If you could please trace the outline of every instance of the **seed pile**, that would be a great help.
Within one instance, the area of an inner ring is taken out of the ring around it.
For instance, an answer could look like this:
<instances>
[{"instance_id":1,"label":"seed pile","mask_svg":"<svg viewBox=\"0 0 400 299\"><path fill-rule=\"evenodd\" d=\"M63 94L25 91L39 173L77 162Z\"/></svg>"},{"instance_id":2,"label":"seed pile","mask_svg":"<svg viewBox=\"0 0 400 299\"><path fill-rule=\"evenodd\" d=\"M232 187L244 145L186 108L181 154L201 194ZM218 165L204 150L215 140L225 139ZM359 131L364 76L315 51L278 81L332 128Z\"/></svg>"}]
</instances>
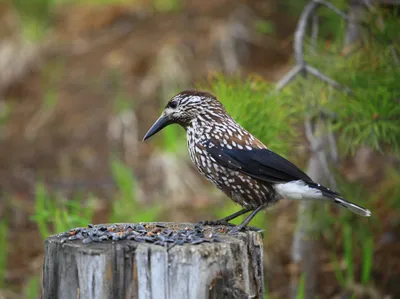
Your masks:
<instances>
[{"instance_id":1,"label":"seed pile","mask_svg":"<svg viewBox=\"0 0 400 299\"><path fill-rule=\"evenodd\" d=\"M123 240L133 240L138 242L147 243L169 247L171 246L187 244L199 244L207 242L220 242L220 236L231 231L232 227L220 225L221 226L205 226L201 224L197 224L193 226L183 227L178 227L170 228L163 224L140 224L120 224L94 225L90 224L84 228L78 228L72 229L65 233L59 234L62 243L68 241L81 240L85 244L93 242L100 242L110 240L114 241Z\"/></svg>"}]
</instances>

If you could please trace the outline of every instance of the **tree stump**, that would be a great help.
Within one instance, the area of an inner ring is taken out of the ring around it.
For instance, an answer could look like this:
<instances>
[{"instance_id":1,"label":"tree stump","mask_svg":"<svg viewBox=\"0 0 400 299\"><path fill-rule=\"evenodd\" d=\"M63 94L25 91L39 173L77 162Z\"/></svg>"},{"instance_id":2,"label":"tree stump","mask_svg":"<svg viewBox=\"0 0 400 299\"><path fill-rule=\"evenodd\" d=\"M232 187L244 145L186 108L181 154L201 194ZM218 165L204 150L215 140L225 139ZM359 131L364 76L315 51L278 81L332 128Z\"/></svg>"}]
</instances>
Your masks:
<instances>
[{"instance_id":1,"label":"tree stump","mask_svg":"<svg viewBox=\"0 0 400 299\"><path fill-rule=\"evenodd\" d=\"M263 261L262 238L259 233L252 231L245 231L236 235L222 234L218 235L220 242L177 245L169 249L162 246L129 240L94 242L86 244L80 240L63 242L62 237L58 235L48 237L45 243L45 250L42 299L68 298L87 299L113 298L152 299L219 299L224 298L228 299L263 298ZM166 227L176 229L192 229L195 225L188 223L161 223ZM151 227L155 227L156 223L147 223Z\"/></svg>"}]
</instances>

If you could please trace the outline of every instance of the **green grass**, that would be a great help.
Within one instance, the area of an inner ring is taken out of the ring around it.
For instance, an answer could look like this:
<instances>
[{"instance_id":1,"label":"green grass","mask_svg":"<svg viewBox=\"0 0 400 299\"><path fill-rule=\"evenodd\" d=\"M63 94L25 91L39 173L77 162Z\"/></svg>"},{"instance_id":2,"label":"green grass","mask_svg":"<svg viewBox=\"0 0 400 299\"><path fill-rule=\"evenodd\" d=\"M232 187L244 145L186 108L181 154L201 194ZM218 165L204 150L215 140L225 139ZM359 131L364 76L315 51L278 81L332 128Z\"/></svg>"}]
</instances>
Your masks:
<instances>
[{"instance_id":1,"label":"green grass","mask_svg":"<svg viewBox=\"0 0 400 299\"><path fill-rule=\"evenodd\" d=\"M114 199L112 215L110 221L114 223L129 222L151 222L157 220L161 210L161 205L157 203L153 203L149 206L139 203L136 195L137 189L136 182L131 169L125 165L118 159L113 159L111 162L111 166L113 177L118 188L118 191Z\"/></svg>"},{"instance_id":2,"label":"green grass","mask_svg":"<svg viewBox=\"0 0 400 299\"><path fill-rule=\"evenodd\" d=\"M348 285L352 284L355 280L354 276L355 276L354 270L353 255L353 234L351 226L352 225L347 222L343 224L343 231L344 251L344 255L346 266L346 285Z\"/></svg>"},{"instance_id":3,"label":"green grass","mask_svg":"<svg viewBox=\"0 0 400 299\"><path fill-rule=\"evenodd\" d=\"M35 299L40 298L41 287L40 282L40 277L38 276L31 276L27 281L24 286L24 298L29 299Z\"/></svg>"},{"instance_id":4,"label":"green grass","mask_svg":"<svg viewBox=\"0 0 400 299\"><path fill-rule=\"evenodd\" d=\"M92 206L94 198L90 196L86 198L78 194L73 199L66 199L56 194L51 196L43 183L37 183L35 198L35 206L34 213L31 218L37 225L41 236L44 241L49 235L66 231L70 228L84 226L91 222L93 214L93 210Z\"/></svg>"},{"instance_id":5,"label":"green grass","mask_svg":"<svg viewBox=\"0 0 400 299\"><path fill-rule=\"evenodd\" d=\"M305 289L305 273L302 273L300 276L299 282L298 285L298 289L297 298L295 299L302 299L306 298Z\"/></svg>"},{"instance_id":6,"label":"green grass","mask_svg":"<svg viewBox=\"0 0 400 299\"><path fill-rule=\"evenodd\" d=\"M8 241L7 243L8 237L8 224L6 219L3 219L0 223L0 253L1 251L0 258L0 289L4 288L5 287L5 283L4 281L7 268L8 248Z\"/></svg>"},{"instance_id":7,"label":"green grass","mask_svg":"<svg viewBox=\"0 0 400 299\"><path fill-rule=\"evenodd\" d=\"M276 32L276 27L274 22L267 20L255 20L253 24L255 30L260 33L265 34L271 34Z\"/></svg>"},{"instance_id":8,"label":"green grass","mask_svg":"<svg viewBox=\"0 0 400 299\"><path fill-rule=\"evenodd\" d=\"M180 127L176 125L171 125L173 126L169 126L163 130L162 135L163 133L163 150L170 153L175 153L179 150L178 149L184 146L185 142L184 143L184 138L186 138L185 134Z\"/></svg>"},{"instance_id":9,"label":"green grass","mask_svg":"<svg viewBox=\"0 0 400 299\"><path fill-rule=\"evenodd\" d=\"M342 232L343 246L343 254L345 265L345 269L343 272L335 254L332 255L336 278L340 285L344 288L357 282L365 286L368 286L371 280L373 264L374 248L374 241L371 232L368 231L368 226L364 229L359 229L361 228L354 229L350 221L347 221L342 224L343 228ZM356 258L358 251L361 251L361 263L357 265L355 262L359 259ZM355 274L356 272L356 267L360 269L361 274L358 280Z\"/></svg>"},{"instance_id":10,"label":"green grass","mask_svg":"<svg viewBox=\"0 0 400 299\"><path fill-rule=\"evenodd\" d=\"M85 226L92 221L93 215L93 204L96 198L92 195L84 197L78 193L72 199L66 199L56 194L51 196L43 183L37 183L36 188L34 214L30 217L37 225L38 229L43 240L52 234L63 232L75 227L80 227ZM138 202L136 194L137 190L136 182L133 176L131 169L118 160L114 158L111 163L112 174L118 189L113 202L113 210L110 218L110 222L150 222L156 220L161 211L161 205L154 203L148 207Z\"/></svg>"},{"instance_id":11,"label":"green grass","mask_svg":"<svg viewBox=\"0 0 400 299\"><path fill-rule=\"evenodd\" d=\"M374 241L372 235L369 235L363 239L362 256L362 262L361 283L364 285L370 284L369 283L371 279L373 263L374 247Z\"/></svg>"},{"instance_id":12,"label":"green grass","mask_svg":"<svg viewBox=\"0 0 400 299\"><path fill-rule=\"evenodd\" d=\"M52 211L53 205L50 203L52 199L48 194L44 184L40 182L36 184L35 201L35 211L33 215L32 214L31 219L37 224L39 232L43 239L47 238L50 234L49 224L50 226L51 222L50 218L54 217L51 215Z\"/></svg>"},{"instance_id":13,"label":"green grass","mask_svg":"<svg viewBox=\"0 0 400 299\"><path fill-rule=\"evenodd\" d=\"M341 241L343 257L339 258L335 253L331 252L330 254L334 269L336 279L343 288L355 283L359 283L366 286L370 283L371 279L373 264L374 246L373 233L376 229L378 224L376 219L372 217L368 218L362 218L350 212L346 209L332 208L339 211L332 213L331 205L325 205L325 208L320 210L320 213L317 215L316 220L326 241L334 247L339 236ZM343 179L337 178L337 182L340 187L342 194L351 201L371 209L375 206L376 196L367 193L365 189L361 188L359 184L345 182ZM346 268L342 269L342 260L345 267ZM360 273L360 277L356 275L356 273ZM372 210L373 216L375 212Z\"/></svg>"},{"instance_id":14,"label":"green grass","mask_svg":"<svg viewBox=\"0 0 400 299\"><path fill-rule=\"evenodd\" d=\"M296 135L293 126L296 120L293 116L293 110L290 103L292 99L291 94L285 91L278 93L275 88L274 84L266 82L260 78L255 76L250 76L243 79L238 76L234 78L228 78L221 75L216 75L209 82L211 90L224 105L228 113L239 123L246 129L262 141L271 149L284 156L288 154L289 150L295 139Z\"/></svg>"}]
</instances>

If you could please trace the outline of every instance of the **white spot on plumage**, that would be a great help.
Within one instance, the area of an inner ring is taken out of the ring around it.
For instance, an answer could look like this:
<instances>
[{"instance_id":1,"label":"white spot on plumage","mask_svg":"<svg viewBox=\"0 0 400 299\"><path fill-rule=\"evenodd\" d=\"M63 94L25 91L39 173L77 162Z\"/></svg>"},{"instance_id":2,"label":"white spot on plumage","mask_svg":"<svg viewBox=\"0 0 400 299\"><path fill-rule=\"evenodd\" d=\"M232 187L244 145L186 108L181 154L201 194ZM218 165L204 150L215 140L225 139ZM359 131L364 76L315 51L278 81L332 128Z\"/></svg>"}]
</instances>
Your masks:
<instances>
[{"instance_id":1,"label":"white spot on plumage","mask_svg":"<svg viewBox=\"0 0 400 299\"><path fill-rule=\"evenodd\" d=\"M251 150L253 149L249 146L247 145L245 146L247 150Z\"/></svg>"}]
</instances>

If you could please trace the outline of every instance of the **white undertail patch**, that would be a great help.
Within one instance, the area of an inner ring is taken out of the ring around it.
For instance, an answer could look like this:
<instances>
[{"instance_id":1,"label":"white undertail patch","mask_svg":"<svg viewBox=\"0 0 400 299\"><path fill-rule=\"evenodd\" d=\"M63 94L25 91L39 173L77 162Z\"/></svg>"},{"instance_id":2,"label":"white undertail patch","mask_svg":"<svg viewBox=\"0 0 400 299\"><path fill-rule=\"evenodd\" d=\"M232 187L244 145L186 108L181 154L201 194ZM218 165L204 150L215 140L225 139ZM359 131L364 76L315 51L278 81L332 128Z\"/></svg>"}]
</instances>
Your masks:
<instances>
[{"instance_id":1,"label":"white undertail patch","mask_svg":"<svg viewBox=\"0 0 400 299\"><path fill-rule=\"evenodd\" d=\"M302 180L297 181L292 181L287 183L277 184L275 185L275 189L279 195L284 198L293 200L316 199L324 199L321 191L317 189L313 188L309 186Z\"/></svg>"}]
</instances>

